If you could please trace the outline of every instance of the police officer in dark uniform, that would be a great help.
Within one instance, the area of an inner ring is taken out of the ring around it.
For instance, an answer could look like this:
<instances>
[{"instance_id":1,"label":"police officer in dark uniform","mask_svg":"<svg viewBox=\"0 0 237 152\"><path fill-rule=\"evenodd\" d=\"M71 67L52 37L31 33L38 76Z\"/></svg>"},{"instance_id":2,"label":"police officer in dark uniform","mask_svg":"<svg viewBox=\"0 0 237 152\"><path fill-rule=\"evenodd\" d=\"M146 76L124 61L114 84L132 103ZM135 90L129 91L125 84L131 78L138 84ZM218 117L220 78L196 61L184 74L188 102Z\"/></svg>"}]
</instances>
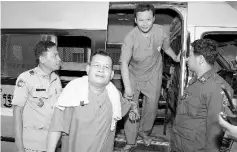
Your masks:
<instances>
[{"instance_id":1,"label":"police officer in dark uniform","mask_svg":"<svg viewBox=\"0 0 237 152\"><path fill-rule=\"evenodd\" d=\"M222 111L229 114L231 113L228 108L226 102L223 102L225 97L221 88L223 84L232 95L233 91L226 81L219 76L216 72L217 71L213 66L216 60L218 54L216 42L208 39L200 39L192 42L192 48L190 51L190 55L188 59L188 65L191 71L193 71L197 76L190 80L189 85L185 90L183 95L178 102L177 109L177 113L172 130L172 147L174 151L179 152L218 152L219 148L222 131L221 127L218 122L218 114Z\"/></svg>"}]
</instances>

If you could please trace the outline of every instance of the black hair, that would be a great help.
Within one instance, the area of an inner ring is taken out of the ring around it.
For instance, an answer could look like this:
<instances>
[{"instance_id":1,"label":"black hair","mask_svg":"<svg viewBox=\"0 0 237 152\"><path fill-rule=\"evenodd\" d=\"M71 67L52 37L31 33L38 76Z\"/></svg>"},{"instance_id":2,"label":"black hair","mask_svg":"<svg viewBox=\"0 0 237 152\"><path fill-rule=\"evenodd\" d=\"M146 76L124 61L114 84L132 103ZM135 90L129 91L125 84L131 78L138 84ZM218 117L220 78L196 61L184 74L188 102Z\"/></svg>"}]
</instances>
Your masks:
<instances>
[{"instance_id":1,"label":"black hair","mask_svg":"<svg viewBox=\"0 0 237 152\"><path fill-rule=\"evenodd\" d=\"M209 39L197 39L199 40L195 40L191 45L193 47L193 51L194 55L203 55L204 59L205 57L206 62L210 64L210 65L214 65L214 64L216 60L218 55L218 51L217 48L218 46L216 41Z\"/></svg>"},{"instance_id":2,"label":"black hair","mask_svg":"<svg viewBox=\"0 0 237 152\"><path fill-rule=\"evenodd\" d=\"M155 9L153 5L152 4L140 3L142 4L138 4L135 9L134 12L135 19L137 17L137 13L140 12L148 11L152 11L154 17L155 15Z\"/></svg>"},{"instance_id":3,"label":"black hair","mask_svg":"<svg viewBox=\"0 0 237 152\"><path fill-rule=\"evenodd\" d=\"M34 49L35 53L36 61L38 65L39 63L39 58L43 53L48 51L48 49L56 46L57 45L53 42L48 40L46 41L41 41L36 45Z\"/></svg>"},{"instance_id":4,"label":"black hair","mask_svg":"<svg viewBox=\"0 0 237 152\"><path fill-rule=\"evenodd\" d=\"M90 59L90 63L95 55L100 55L111 58L112 64L112 68L113 66L113 62L112 58L108 52L104 50L100 49L99 49L95 51L92 55Z\"/></svg>"}]
</instances>

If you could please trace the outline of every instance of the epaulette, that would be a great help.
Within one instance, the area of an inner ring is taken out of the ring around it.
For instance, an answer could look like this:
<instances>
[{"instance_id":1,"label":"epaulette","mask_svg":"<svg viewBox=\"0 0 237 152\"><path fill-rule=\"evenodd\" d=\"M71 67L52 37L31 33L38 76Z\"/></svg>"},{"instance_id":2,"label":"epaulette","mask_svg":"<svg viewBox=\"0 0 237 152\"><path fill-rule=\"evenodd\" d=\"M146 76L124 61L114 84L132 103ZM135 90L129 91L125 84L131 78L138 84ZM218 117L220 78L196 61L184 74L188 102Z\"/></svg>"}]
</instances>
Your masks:
<instances>
[{"instance_id":1,"label":"epaulette","mask_svg":"<svg viewBox=\"0 0 237 152\"><path fill-rule=\"evenodd\" d=\"M209 78L214 78L215 80L216 74L216 68L215 70L214 68L210 70L200 77L198 79L201 83L205 83Z\"/></svg>"},{"instance_id":2,"label":"epaulette","mask_svg":"<svg viewBox=\"0 0 237 152\"><path fill-rule=\"evenodd\" d=\"M216 83L221 84L223 83L222 79L220 78L222 77L217 74L214 74L213 77L213 79Z\"/></svg>"},{"instance_id":3,"label":"epaulette","mask_svg":"<svg viewBox=\"0 0 237 152\"><path fill-rule=\"evenodd\" d=\"M32 70L31 70L28 72L32 75L34 75L36 73Z\"/></svg>"}]
</instances>

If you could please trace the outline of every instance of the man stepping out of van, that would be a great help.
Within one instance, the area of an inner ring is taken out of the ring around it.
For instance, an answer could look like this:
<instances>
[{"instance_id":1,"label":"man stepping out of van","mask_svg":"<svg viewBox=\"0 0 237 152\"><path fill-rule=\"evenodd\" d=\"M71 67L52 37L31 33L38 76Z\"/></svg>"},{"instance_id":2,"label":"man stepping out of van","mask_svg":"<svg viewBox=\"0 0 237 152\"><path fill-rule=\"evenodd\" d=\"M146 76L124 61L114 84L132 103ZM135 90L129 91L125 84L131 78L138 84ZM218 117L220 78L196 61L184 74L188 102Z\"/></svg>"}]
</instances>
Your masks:
<instances>
[{"instance_id":1,"label":"man stepping out of van","mask_svg":"<svg viewBox=\"0 0 237 152\"><path fill-rule=\"evenodd\" d=\"M135 9L134 16L135 14L135 23L138 25L132 29L126 36L123 43L121 53L120 59L121 65L121 71L123 82L125 89L124 97L135 102L138 106L138 100L140 92L142 92L147 100L143 104L143 109L141 118L140 123L131 123L128 118L125 122L125 132L127 144L123 149L123 151L130 151L136 147L136 139L138 134L142 137L145 144L150 146L152 139L149 135L151 134L154 121L156 117L159 97L160 97L160 93L162 81L162 56L160 52L161 49L175 61L178 62L180 61L180 52L177 56L170 47L169 36L161 25L153 24L155 20L155 13L154 6L149 4L139 4Z\"/></svg>"},{"instance_id":2,"label":"man stepping out of van","mask_svg":"<svg viewBox=\"0 0 237 152\"><path fill-rule=\"evenodd\" d=\"M50 125L53 112L53 107L62 89L60 78L53 72L59 69L61 60L58 53L56 44L50 41L40 41L35 48L35 55L38 63L37 67L28 71L24 72L17 78L12 105L14 105L13 110L15 129L15 141L17 149L17 152L31 152L35 151L39 152L46 151L46 146L48 131Z\"/></svg>"},{"instance_id":3,"label":"man stepping out of van","mask_svg":"<svg viewBox=\"0 0 237 152\"><path fill-rule=\"evenodd\" d=\"M222 137L222 129L218 122L218 117L220 112L226 112L229 116L231 112L228 107L228 102L223 99L227 97L225 97L221 86L224 85L228 92L233 94L233 90L227 82L216 73L217 70L213 67L218 55L217 47L216 43L212 40L206 39L200 39L193 42L190 52L188 60L188 66L191 71L195 72L196 76L189 81L189 85L185 90L183 95L178 102L177 107L177 113L173 124L171 140L172 146L173 151L180 152L219 152L220 141Z\"/></svg>"}]
</instances>

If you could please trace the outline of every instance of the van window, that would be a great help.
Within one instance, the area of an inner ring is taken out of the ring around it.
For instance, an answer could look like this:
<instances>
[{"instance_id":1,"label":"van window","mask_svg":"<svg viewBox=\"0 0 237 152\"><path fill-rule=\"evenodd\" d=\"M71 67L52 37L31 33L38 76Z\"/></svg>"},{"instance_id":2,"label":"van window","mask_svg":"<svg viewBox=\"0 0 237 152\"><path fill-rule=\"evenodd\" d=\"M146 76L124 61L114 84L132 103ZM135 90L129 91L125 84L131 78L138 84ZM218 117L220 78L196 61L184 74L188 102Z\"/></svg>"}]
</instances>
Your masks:
<instances>
[{"instance_id":1,"label":"van window","mask_svg":"<svg viewBox=\"0 0 237 152\"><path fill-rule=\"evenodd\" d=\"M83 36L57 36L41 34L2 34L1 37L1 65L1 77L8 77L15 78L19 76L23 72L33 68L36 66L36 59L34 53L34 48L39 41L44 40L51 40L55 42L58 46L59 55L62 61L62 70L65 70L65 72L59 72L65 76L69 76L72 75L66 71L81 71L85 70L85 65L89 62L90 58L91 50L91 39L87 37ZM78 74L72 74L73 76Z\"/></svg>"},{"instance_id":2,"label":"van window","mask_svg":"<svg viewBox=\"0 0 237 152\"><path fill-rule=\"evenodd\" d=\"M58 49L59 55L62 61L61 68L58 72L62 81L63 88L69 81L70 81L75 78L80 77L87 74L86 73L85 71L87 63L89 63L91 54L91 40L89 37L83 36L57 36Z\"/></svg>"},{"instance_id":3,"label":"van window","mask_svg":"<svg viewBox=\"0 0 237 152\"><path fill-rule=\"evenodd\" d=\"M87 37L81 36L58 36L58 47L59 55L62 61L65 62L85 63L89 62L89 57L91 45L91 39Z\"/></svg>"},{"instance_id":4,"label":"van window","mask_svg":"<svg viewBox=\"0 0 237 152\"><path fill-rule=\"evenodd\" d=\"M42 39L41 35L30 35L12 34L10 35L2 35L1 38L2 38L1 43L2 41L1 50L1 56L2 62L1 60L2 65L1 70L1 76L4 77L14 77L12 78L18 77L19 74L36 66L36 61L33 49L37 43Z\"/></svg>"}]
</instances>

